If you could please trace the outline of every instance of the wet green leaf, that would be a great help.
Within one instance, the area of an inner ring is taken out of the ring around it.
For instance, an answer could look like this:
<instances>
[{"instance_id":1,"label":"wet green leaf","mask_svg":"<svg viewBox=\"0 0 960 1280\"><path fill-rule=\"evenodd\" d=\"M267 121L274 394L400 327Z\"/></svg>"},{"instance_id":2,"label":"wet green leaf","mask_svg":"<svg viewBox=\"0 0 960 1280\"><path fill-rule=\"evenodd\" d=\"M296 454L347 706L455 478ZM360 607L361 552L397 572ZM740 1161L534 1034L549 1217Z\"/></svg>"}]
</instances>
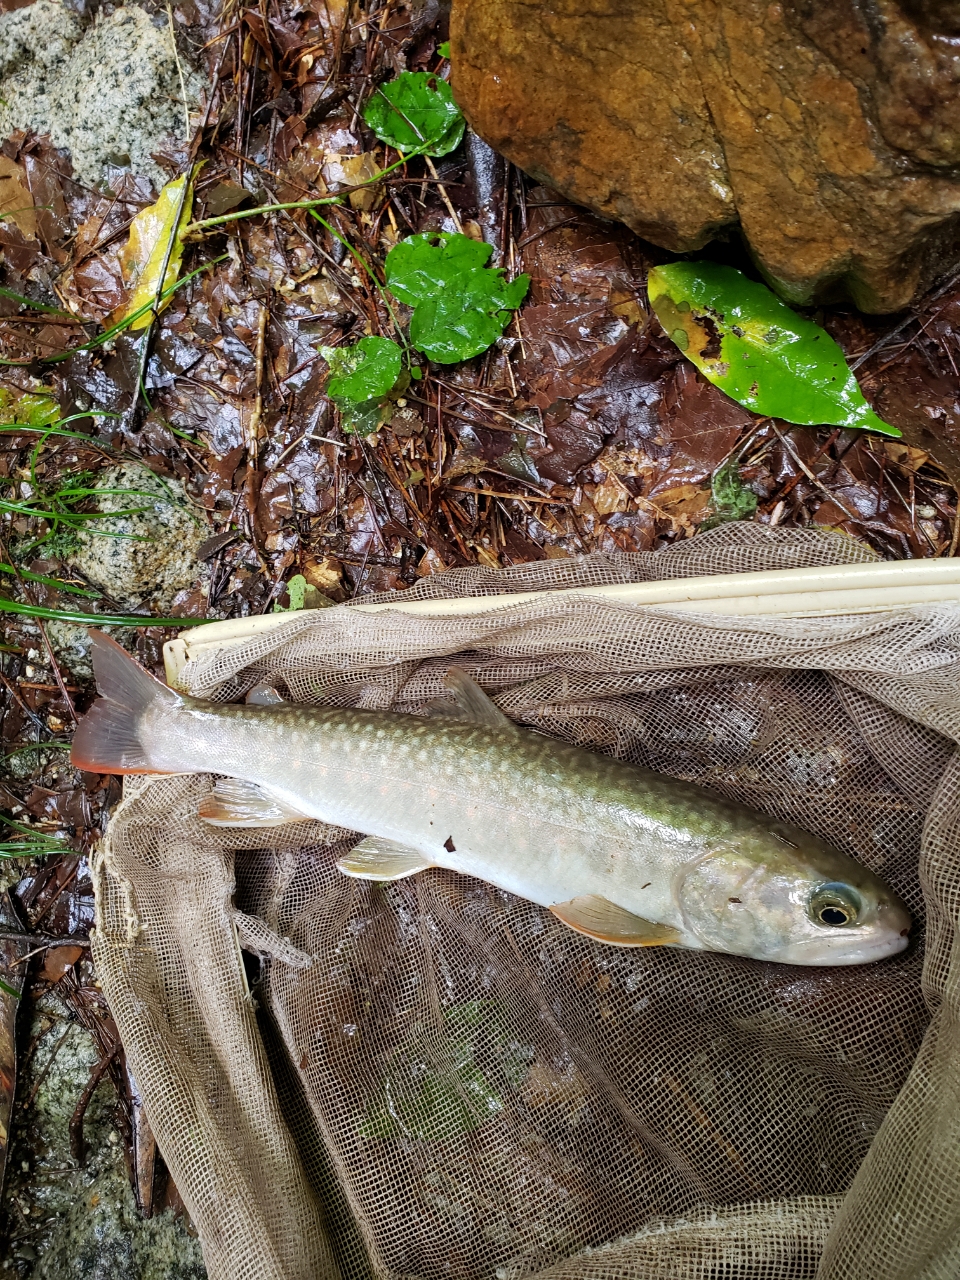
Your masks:
<instances>
[{"instance_id":1,"label":"wet green leaf","mask_svg":"<svg viewBox=\"0 0 960 1280\"><path fill-rule=\"evenodd\" d=\"M821 328L789 308L765 286L750 280L736 269L708 262L678 262L652 269L647 282L651 303L667 334L709 380L743 406L755 412L803 425L825 424L876 431L898 437L901 431L880 419L867 404L838 344Z\"/></svg>"},{"instance_id":2,"label":"wet green leaf","mask_svg":"<svg viewBox=\"0 0 960 1280\"><path fill-rule=\"evenodd\" d=\"M0 387L0 421L4 427L23 426L35 429L42 428L56 424L60 418L59 406L52 392L18 393L6 388Z\"/></svg>"},{"instance_id":3,"label":"wet green leaf","mask_svg":"<svg viewBox=\"0 0 960 1280\"><path fill-rule=\"evenodd\" d=\"M401 151L417 151L433 156L443 156L456 148L462 140L465 126L463 116L453 99L449 85L435 74L423 72L403 72L394 80L376 89L364 107L363 118L379 139Z\"/></svg>"},{"instance_id":4,"label":"wet green leaf","mask_svg":"<svg viewBox=\"0 0 960 1280\"><path fill-rule=\"evenodd\" d=\"M284 606L278 603L274 604L273 611L277 612L296 611L323 607L332 605L333 601L326 597L314 586L308 583L304 575L297 574L290 578L286 585L287 594L289 599L289 606Z\"/></svg>"},{"instance_id":5,"label":"wet green leaf","mask_svg":"<svg viewBox=\"0 0 960 1280\"><path fill-rule=\"evenodd\" d=\"M386 257L386 283L397 298L415 308L410 325L410 340L413 346L438 363L454 363L484 352L502 333L513 311L520 306L530 284L527 274L508 282L503 270L486 267L493 247L459 234L426 232L411 236L397 244Z\"/></svg>"},{"instance_id":6,"label":"wet green leaf","mask_svg":"<svg viewBox=\"0 0 960 1280\"><path fill-rule=\"evenodd\" d=\"M386 398L396 385L402 373L402 353L398 345L391 340L375 336L367 336L351 347L319 347L320 353L329 363L331 374L327 387L327 394L340 410L342 427L348 432L365 435L375 431L390 415L392 408Z\"/></svg>"},{"instance_id":7,"label":"wet green leaf","mask_svg":"<svg viewBox=\"0 0 960 1280\"><path fill-rule=\"evenodd\" d=\"M358 403L387 394L394 387L402 368L402 353L400 347L389 339L368 335L351 347L319 347L320 353L330 366L331 373L326 392L334 400L346 399Z\"/></svg>"}]
</instances>

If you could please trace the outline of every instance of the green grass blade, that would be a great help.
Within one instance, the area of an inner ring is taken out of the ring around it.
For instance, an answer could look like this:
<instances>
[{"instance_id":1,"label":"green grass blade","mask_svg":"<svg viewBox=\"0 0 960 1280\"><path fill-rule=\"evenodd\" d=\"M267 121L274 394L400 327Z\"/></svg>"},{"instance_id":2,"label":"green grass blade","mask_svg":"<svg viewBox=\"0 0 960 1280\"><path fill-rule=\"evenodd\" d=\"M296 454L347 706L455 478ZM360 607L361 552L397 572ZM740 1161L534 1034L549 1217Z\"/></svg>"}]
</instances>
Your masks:
<instances>
[{"instance_id":1,"label":"green grass blade","mask_svg":"<svg viewBox=\"0 0 960 1280\"><path fill-rule=\"evenodd\" d=\"M10 367L28 367L36 363L45 364L55 364L66 360L78 353L94 349L115 337L127 329L139 318L161 304L176 291L195 277L230 256L225 254L204 264L183 276L162 292L158 298L146 304L90 341L75 348L49 356L33 357L26 360L16 360L0 357L0 365Z\"/></svg>"},{"instance_id":2,"label":"green grass blade","mask_svg":"<svg viewBox=\"0 0 960 1280\"><path fill-rule=\"evenodd\" d=\"M0 573L21 578L25 581L39 583L66 592L94 599L99 598L102 593L70 584L59 579L37 574L0 562Z\"/></svg>"},{"instance_id":3,"label":"green grass blade","mask_svg":"<svg viewBox=\"0 0 960 1280\"><path fill-rule=\"evenodd\" d=\"M35 301L8 288L0 286L0 296L16 302L21 305L40 312L75 321L78 326L83 323L80 318L60 308Z\"/></svg>"},{"instance_id":4,"label":"green grass blade","mask_svg":"<svg viewBox=\"0 0 960 1280\"><path fill-rule=\"evenodd\" d=\"M69 610L59 610L26 604L0 597L0 612L17 614L46 621L59 621L97 626L102 625L137 627L187 627L203 625L210 620L185 617L152 617L148 615L92 613Z\"/></svg>"}]
</instances>

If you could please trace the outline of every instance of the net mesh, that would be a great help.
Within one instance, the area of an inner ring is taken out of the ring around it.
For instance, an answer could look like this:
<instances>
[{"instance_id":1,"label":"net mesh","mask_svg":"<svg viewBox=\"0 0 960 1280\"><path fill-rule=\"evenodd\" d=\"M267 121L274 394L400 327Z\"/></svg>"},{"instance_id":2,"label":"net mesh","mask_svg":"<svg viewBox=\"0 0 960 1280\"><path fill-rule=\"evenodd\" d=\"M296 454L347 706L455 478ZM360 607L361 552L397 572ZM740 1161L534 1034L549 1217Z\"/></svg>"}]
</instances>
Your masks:
<instances>
[{"instance_id":1,"label":"net mesh","mask_svg":"<svg viewBox=\"0 0 960 1280\"><path fill-rule=\"evenodd\" d=\"M359 837L311 822L254 833L211 829L195 817L210 774L129 780L96 866L99 911L94 956L162 1152L196 1222L213 1280L315 1280L319 1277L690 1280L924 1280L960 1275L960 965L953 934L960 903L959 610L954 605L831 619L736 618L636 608L574 593L550 604L517 602L483 615L440 618L342 609L304 612L234 648L191 660L180 678L194 695L231 699L266 681L296 701L424 712L454 659L519 723L701 785L822 835L881 875L927 923L926 945L865 968L805 969L669 948L606 948L568 930L542 909L474 880L438 869L384 886L342 877L333 864ZM461 569L423 580L405 597L435 598L867 560L872 553L839 534L730 525L657 553L553 561L500 572ZM239 946L260 958L251 995Z\"/></svg>"}]
</instances>

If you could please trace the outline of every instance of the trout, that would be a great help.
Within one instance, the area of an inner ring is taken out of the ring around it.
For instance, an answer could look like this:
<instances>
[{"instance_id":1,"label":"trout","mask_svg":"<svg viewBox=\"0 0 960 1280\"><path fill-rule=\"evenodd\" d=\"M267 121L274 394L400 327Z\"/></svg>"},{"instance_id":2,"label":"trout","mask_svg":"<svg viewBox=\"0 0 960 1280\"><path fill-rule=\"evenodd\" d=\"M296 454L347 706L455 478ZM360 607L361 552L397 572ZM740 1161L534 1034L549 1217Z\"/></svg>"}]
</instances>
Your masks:
<instances>
[{"instance_id":1,"label":"trout","mask_svg":"<svg viewBox=\"0 0 960 1280\"><path fill-rule=\"evenodd\" d=\"M221 705L180 694L158 681L104 634L92 633L99 698L78 727L71 754L75 767L100 773L210 772L224 776L200 805L199 816L211 825L255 828L312 818L366 835L337 865L344 874L376 881L393 881L435 866L470 875L545 907L568 927L603 943L624 946L675 946L801 965L853 965L879 960L907 947L910 918L903 904L879 878L826 842L790 824L763 815L701 789L515 726L463 671L450 671L451 714L422 717L397 713L323 708L288 703Z\"/></svg>"}]
</instances>

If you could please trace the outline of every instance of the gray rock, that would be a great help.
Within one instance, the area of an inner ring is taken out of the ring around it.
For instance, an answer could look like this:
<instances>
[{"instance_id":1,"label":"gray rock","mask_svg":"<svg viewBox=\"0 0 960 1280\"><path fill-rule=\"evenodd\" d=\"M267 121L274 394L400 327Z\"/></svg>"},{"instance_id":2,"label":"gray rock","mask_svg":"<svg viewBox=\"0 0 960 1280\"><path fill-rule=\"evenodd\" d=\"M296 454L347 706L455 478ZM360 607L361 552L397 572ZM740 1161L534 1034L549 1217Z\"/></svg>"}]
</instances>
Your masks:
<instances>
[{"instance_id":1,"label":"gray rock","mask_svg":"<svg viewBox=\"0 0 960 1280\"><path fill-rule=\"evenodd\" d=\"M176 593L205 578L209 570L197 560L198 549L210 531L191 506L180 481L164 479L142 466L129 463L104 471L97 482L100 510L106 513L130 511L135 513L95 521L100 533L86 531L81 535L79 548L70 555L71 564L124 608L149 607L153 613L167 612ZM136 490L125 493L109 490Z\"/></svg>"},{"instance_id":2,"label":"gray rock","mask_svg":"<svg viewBox=\"0 0 960 1280\"><path fill-rule=\"evenodd\" d=\"M72 676L85 681L93 681L92 646L86 625L52 621L45 623L45 629L52 648L61 666L66 668Z\"/></svg>"},{"instance_id":3,"label":"gray rock","mask_svg":"<svg viewBox=\"0 0 960 1280\"><path fill-rule=\"evenodd\" d=\"M88 1153L83 1168L78 1168L70 1152L69 1121L98 1058L92 1035L70 1019L55 990L38 1000L28 1038L38 1037L18 1089L20 1099L33 1097L28 1111L15 1113L4 1208L9 1213L15 1199L20 1211L7 1219L12 1229L8 1256L0 1264L0 1275L18 1276L26 1280L201 1280L206 1275L198 1243L168 1211L146 1221L139 1216L127 1176L122 1147L113 1117L117 1098L109 1080L100 1083L87 1109L83 1131Z\"/></svg>"},{"instance_id":4,"label":"gray rock","mask_svg":"<svg viewBox=\"0 0 960 1280\"><path fill-rule=\"evenodd\" d=\"M162 184L167 178L151 157L165 137L185 138L186 125L181 86L167 22L162 12L155 19L132 3L102 14L85 30L73 11L56 0L37 0L31 6L0 15L0 139L19 128L49 133L55 146L70 149L76 174L88 184L100 182L105 165L125 166ZM188 64L183 65L188 104L196 105L204 82Z\"/></svg>"}]
</instances>

